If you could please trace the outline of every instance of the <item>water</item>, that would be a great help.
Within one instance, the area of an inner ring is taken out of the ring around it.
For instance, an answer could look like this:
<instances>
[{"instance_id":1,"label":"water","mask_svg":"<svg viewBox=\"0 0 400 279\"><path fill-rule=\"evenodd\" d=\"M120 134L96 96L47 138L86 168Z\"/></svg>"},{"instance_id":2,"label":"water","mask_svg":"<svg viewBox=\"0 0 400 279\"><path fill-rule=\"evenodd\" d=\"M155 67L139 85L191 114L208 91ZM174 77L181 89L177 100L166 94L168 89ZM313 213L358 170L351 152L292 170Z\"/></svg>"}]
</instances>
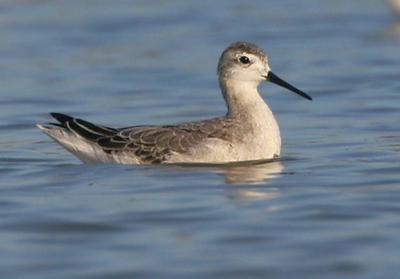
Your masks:
<instances>
[{"instance_id":1,"label":"water","mask_svg":"<svg viewBox=\"0 0 400 279\"><path fill-rule=\"evenodd\" d=\"M5 1L0 2L0 92L0 244L0 278L139 278L143 277L200 278L393 278L400 272L400 204L400 134L399 25L383 2L378 0L352 1L287 0L283 1L150 1ZM48 121L47 111L67 113L110 126L123 126L148 123L168 123L213 117L225 113L224 103L217 88L215 68L220 53L230 42L249 39L268 51L271 67L276 73L313 96L314 102L309 102L270 84L262 85L261 90L278 118L283 136L283 158L280 162L226 167L83 165L34 127L34 123Z\"/></svg>"}]
</instances>

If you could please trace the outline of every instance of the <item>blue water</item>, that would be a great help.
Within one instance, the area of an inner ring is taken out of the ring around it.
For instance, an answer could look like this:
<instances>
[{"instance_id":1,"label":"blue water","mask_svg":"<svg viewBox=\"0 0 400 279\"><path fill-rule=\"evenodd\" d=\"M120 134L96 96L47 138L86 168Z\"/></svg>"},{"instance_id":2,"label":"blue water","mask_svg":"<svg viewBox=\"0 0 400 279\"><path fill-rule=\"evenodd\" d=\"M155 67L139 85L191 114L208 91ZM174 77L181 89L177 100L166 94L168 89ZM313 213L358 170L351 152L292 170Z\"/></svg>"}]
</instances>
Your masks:
<instances>
[{"instance_id":1,"label":"blue water","mask_svg":"<svg viewBox=\"0 0 400 279\"><path fill-rule=\"evenodd\" d=\"M371 0L190 1L4 1L0 3L0 273L1 278L202 278L395 278L400 272L400 52L400 26L383 1ZM118 127L146 123L171 123L224 115L225 107L217 86L216 63L221 52L230 42L249 39L267 50L273 71L314 97L314 102L310 102L270 84L262 85L261 90L279 121L283 138L283 158L280 162L252 165L218 167L170 166L84 165L34 127L35 123L49 121L49 111L68 113L101 124Z\"/></svg>"}]
</instances>

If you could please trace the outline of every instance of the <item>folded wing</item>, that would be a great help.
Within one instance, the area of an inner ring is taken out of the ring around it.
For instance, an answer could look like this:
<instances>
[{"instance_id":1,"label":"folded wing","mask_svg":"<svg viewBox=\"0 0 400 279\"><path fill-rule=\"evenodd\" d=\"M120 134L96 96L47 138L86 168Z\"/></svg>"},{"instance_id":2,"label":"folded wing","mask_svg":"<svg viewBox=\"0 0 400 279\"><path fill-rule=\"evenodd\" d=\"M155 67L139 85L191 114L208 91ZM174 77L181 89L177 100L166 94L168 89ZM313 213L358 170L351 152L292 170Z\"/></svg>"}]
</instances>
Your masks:
<instances>
[{"instance_id":1,"label":"folded wing","mask_svg":"<svg viewBox=\"0 0 400 279\"><path fill-rule=\"evenodd\" d=\"M223 129L226 125L230 125L229 121L223 120L218 118L210 120L184 124L173 126L135 126L127 128L117 129L94 124L81 119L71 117L67 115L58 113L50 113L59 123L51 123L69 131L102 148L104 152L109 154L124 153L131 154L137 158L141 163L161 163L168 160L169 156L174 153L188 153L191 149L200 144L209 138L214 138L227 139L231 136L223 132L230 129Z\"/></svg>"}]
</instances>

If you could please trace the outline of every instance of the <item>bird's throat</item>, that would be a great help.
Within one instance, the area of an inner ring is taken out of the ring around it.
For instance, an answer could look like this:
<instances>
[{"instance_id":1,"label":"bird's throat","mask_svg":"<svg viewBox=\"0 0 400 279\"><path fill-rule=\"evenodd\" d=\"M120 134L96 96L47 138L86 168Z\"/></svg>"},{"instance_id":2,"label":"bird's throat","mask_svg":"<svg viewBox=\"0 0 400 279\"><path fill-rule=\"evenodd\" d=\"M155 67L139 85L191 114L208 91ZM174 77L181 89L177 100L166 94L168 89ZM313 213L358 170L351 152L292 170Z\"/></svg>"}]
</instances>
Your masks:
<instances>
[{"instance_id":1,"label":"bird's throat","mask_svg":"<svg viewBox=\"0 0 400 279\"><path fill-rule=\"evenodd\" d=\"M267 105L260 95L257 88L259 83L252 81L246 81L231 79L220 79L220 84L221 90L227 105L228 109L227 115L230 117L240 117L252 115L256 111L263 110L267 109Z\"/></svg>"}]
</instances>

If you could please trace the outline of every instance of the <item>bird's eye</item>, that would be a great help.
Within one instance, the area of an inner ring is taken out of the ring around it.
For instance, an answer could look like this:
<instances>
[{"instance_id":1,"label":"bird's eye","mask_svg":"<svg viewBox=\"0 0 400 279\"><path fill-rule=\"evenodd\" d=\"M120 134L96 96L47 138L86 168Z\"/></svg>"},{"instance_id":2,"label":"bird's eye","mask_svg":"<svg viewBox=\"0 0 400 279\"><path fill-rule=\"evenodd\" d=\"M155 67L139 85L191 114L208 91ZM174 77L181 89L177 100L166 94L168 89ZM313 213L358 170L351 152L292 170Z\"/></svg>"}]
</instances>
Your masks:
<instances>
[{"instance_id":1,"label":"bird's eye","mask_svg":"<svg viewBox=\"0 0 400 279\"><path fill-rule=\"evenodd\" d=\"M250 59L246 56L241 56L239 59L239 61L243 64L249 64L250 63Z\"/></svg>"}]
</instances>

